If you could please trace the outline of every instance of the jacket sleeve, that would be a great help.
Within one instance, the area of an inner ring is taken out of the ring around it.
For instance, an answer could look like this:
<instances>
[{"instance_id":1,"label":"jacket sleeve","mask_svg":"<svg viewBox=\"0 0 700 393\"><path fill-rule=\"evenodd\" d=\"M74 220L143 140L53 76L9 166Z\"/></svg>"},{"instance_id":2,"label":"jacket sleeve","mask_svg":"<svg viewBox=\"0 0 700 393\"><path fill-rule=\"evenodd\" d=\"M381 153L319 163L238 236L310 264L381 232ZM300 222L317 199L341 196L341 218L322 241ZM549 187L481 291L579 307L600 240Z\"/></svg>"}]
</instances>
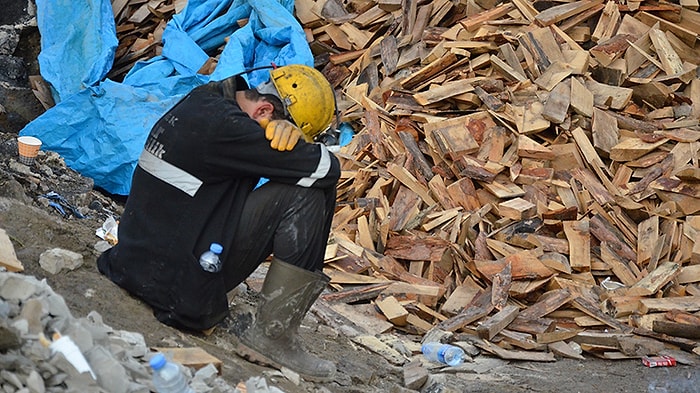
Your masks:
<instances>
[{"instance_id":1,"label":"jacket sleeve","mask_svg":"<svg viewBox=\"0 0 700 393\"><path fill-rule=\"evenodd\" d=\"M222 123L221 128L209 147L211 150L206 163L211 173L229 176L234 173L240 176L265 177L273 181L305 187L324 188L335 187L340 175L340 167L338 159L323 144L315 143L307 143L300 140L292 151L281 152L271 148L270 143L264 136L264 130L253 120L244 114L230 117Z\"/></svg>"}]
</instances>

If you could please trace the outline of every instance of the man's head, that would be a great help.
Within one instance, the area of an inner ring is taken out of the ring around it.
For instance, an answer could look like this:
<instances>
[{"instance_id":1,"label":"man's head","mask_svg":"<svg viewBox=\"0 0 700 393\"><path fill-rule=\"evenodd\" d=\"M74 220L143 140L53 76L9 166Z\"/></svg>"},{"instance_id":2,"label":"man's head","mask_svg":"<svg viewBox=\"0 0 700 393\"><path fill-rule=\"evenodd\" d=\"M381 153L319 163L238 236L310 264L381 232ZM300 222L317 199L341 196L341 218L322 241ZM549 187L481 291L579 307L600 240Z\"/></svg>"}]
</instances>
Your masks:
<instances>
[{"instance_id":1,"label":"man's head","mask_svg":"<svg viewBox=\"0 0 700 393\"><path fill-rule=\"evenodd\" d=\"M264 119L267 120L279 120L288 119L283 105L279 98L271 94L262 94L255 89L236 91L236 100L241 109L249 115L253 119L259 122Z\"/></svg>"},{"instance_id":2,"label":"man's head","mask_svg":"<svg viewBox=\"0 0 700 393\"><path fill-rule=\"evenodd\" d=\"M336 111L335 94L331 86L322 73L311 67L303 65L290 65L276 68L270 71L270 80L256 87L257 92L273 101L272 97L276 98L281 102L284 113L284 118L289 118L299 127L308 140L312 140L330 126Z\"/></svg>"}]
</instances>

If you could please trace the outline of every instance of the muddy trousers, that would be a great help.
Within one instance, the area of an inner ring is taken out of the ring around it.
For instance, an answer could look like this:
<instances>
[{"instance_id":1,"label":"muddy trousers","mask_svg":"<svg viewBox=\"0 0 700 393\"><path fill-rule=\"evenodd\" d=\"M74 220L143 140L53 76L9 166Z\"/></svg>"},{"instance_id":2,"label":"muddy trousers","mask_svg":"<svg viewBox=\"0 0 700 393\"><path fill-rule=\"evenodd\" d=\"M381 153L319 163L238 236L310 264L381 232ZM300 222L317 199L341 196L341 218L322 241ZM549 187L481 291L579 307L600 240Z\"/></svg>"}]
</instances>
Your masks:
<instances>
[{"instance_id":1,"label":"muddy trousers","mask_svg":"<svg viewBox=\"0 0 700 393\"><path fill-rule=\"evenodd\" d=\"M234 248L225 261L222 271L227 292L231 290L248 277L270 254L292 265L311 271L321 270L335 205L336 188L327 189L309 188L269 182L254 190L248 197L241 217L234 244Z\"/></svg>"}]
</instances>

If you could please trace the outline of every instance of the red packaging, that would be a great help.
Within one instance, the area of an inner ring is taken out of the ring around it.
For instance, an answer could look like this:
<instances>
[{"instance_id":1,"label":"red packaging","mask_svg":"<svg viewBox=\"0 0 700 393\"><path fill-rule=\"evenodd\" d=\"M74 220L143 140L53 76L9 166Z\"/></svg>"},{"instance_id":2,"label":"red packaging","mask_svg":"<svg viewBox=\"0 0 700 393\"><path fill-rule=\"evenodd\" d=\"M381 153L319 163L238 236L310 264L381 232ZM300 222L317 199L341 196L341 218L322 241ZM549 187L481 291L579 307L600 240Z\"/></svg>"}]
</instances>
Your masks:
<instances>
[{"instance_id":1,"label":"red packaging","mask_svg":"<svg viewBox=\"0 0 700 393\"><path fill-rule=\"evenodd\" d=\"M650 367L671 367L676 366L676 361L674 357L663 355L665 356L645 356L642 358L642 362L645 366Z\"/></svg>"}]
</instances>

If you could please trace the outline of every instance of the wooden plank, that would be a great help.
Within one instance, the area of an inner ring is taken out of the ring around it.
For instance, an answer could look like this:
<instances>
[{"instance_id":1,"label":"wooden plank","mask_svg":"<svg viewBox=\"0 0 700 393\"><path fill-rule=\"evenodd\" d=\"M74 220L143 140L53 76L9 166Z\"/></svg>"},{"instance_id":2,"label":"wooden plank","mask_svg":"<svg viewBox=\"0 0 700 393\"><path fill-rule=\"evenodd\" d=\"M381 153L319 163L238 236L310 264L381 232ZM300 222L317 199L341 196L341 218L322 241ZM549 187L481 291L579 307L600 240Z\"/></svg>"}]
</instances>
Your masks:
<instances>
[{"instance_id":1,"label":"wooden plank","mask_svg":"<svg viewBox=\"0 0 700 393\"><path fill-rule=\"evenodd\" d=\"M662 287L675 278L675 276L679 274L680 270L680 265L672 262L664 262L628 290L627 294L631 296L649 296L658 292Z\"/></svg>"},{"instance_id":2,"label":"wooden plank","mask_svg":"<svg viewBox=\"0 0 700 393\"><path fill-rule=\"evenodd\" d=\"M483 290L474 280L471 276L468 276L460 286L459 284L450 295L440 309L440 313L454 315L461 311Z\"/></svg>"},{"instance_id":3,"label":"wooden plank","mask_svg":"<svg viewBox=\"0 0 700 393\"><path fill-rule=\"evenodd\" d=\"M682 62L663 32L657 29L650 29L649 34L650 38L654 46L654 49L657 54L665 72L669 75L678 74L684 71Z\"/></svg>"},{"instance_id":4,"label":"wooden plank","mask_svg":"<svg viewBox=\"0 0 700 393\"><path fill-rule=\"evenodd\" d=\"M457 95L473 91L474 87L470 84L462 80L458 80L445 83L439 86L434 87L424 92L414 94L413 96L417 103L421 105L429 105Z\"/></svg>"},{"instance_id":5,"label":"wooden plank","mask_svg":"<svg viewBox=\"0 0 700 393\"><path fill-rule=\"evenodd\" d=\"M413 175L404 168L390 162L387 166L388 172L408 188L414 192L429 206L435 205L436 203L434 199L430 195L428 188L419 183Z\"/></svg>"},{"instance_id":6,"label":"wooden plank","mask_svg":"<svg viewBox=\"0 0 700 393\"><path fill-rule=\"evenodd\" d=\"M629 286L636 284L638 280L634 272L630 270L629 265L611 248L610 244L606 242L601 242L601 259L611 267L612 271L615 275L624 285Z\"/></svg>"},{"instance_id":7,"label":"wooden plank","mask_svg":"<svg viewBox=\"0 0 700 393\"><path fill-rule=\"evenodd\" d=\"M555 156L551 148L543 146L527 136L523 135L519 135L517 141L517 150L519 157L526 157L536 159L549 160L554 158Z\"/></svg>"},{"instance_id":8,"label":"wooden plank","mask_svg":"<svg viewBox=\"0 0 700 393\"><path fill-rule=\"evenodd\" d=\"M615 145L610 148L610 159L620 162L631 161L638 159L655 150L659 147L668 142L668 139L660 139L657 141L652 143L646 142L638 138L626 138L621 140Z\"/></svg>"},{"instance_id":9,"label":"wooden plank","mask_svg":"<svg viewBox=\"0 0 700 393\"><path fill-rule=\"evenodd\" d=\"M549 332L540 333L536 335L536 339L537 343L543 344L547 344L561 341L570 339L576 336L581 329L574 330L562 329L556 329L555 331Z\"/></svg>"},{"instance_id":10,"label":"wooden plank","mask_svg":"<svg viewBox=\"0 0 700 393\"><path fill-rule=\"evenodd\" d=\"M548 26L559 22L563 20L585 11L594 6L602 3L602 0L592 0L590 1L577 1L550 7L535 16L535 21L542 26Z\"/></svg>"},{"instance_id":11,"label":"wooden plank","mask_svg":"<svg viewBox=\"0 0 700 393\"><path fill-rule=\"evenodd\" d=\"M512 305L508 305L491 317L483 321L477 328L477 334L482 338L490 340L497 334L511 323L517 316L519 312L519 307Z\"/></svg>"},{"instance_id":12,"label":"wooden plank","mask_svg":"<svg viewBox=\"0 0 700 393\"><path fill-rule=\"evenodd\" d=\"M503 359L510 360L535 361L546 362L552 362L556 360L553 354L548 352L539 352L525 351L507 350L500 347L485 340L474 343L479 347Z\"/></svg>"},{"instance_id":13,"label":"wooden plank","mask_svg":"<svg viewBox=\"0 0 700 393\"><path fill-rule=\"evenodd\" d=\"M515 198L498 204L498 211L501 216L509 218L518 221L525 219L534 217L536 214L536 206L530 202L521 198Z\"/></svg>"},{"instance_id":14,"label":"wooden plank","mask_svg":"<svg viewBox=\"0 0 700 393\"><path fill-rule=\"evenodd\" d=\"M446 53L443 57L425 66L419 70L405 78L400 83L405 89L412 89L425 81L435 76L453 64L457 62L457 57L452 53Z\"/></svg>"},{"instance_id":15,"label":"wooden plank","mask_svg":"<svg viewBox=\"0 0 700 393\"><path fill-rule=\"evenodd\" d=\"M645 11L641 11L635 14L635 17L650 26L653 26L657 23L659 23L659 29L665 32L667 31L671 32L679 38L686 44L691 47L695 47L696 43L700 40L700 33L690 30L680 25L666 20L661 17Z\"/></svg>"},{"instance_id":16,"label":"wooden plank","mask_svg":"<svg viewBox=\"0 0 700 393\"><path fill-rule=\"evenodd\" d=\"M458 314L444 321L442 321L435 326L436 328L447 331L456 331L489 314L495 308L491 302L491 289L487 287L484 291L480 291L465 309Z\"/></svg>"},{"instance_id":17,"label":"wooden plank","mask_svg":"<svg viewBox=\"0 0 700 393\"><path fill-rule=\"evenodd\" d=\"M444 288L433 285L421 285L402 282L395 282L387 287L382 293L382 295L393 295L398 301L407 300L417 300L431 307L435 306L437 302L444 292Z\"/></svg>"},{"instance_id":18,"label":"wooden plank","mask_svg":"<svg viewBox=\"0 0 700 393\"><path fill-rule=\"evenodd\" d=\"M653 321L653 331L659 333L677 337L692 339L700 339L700 324L690 324L659 320Z\"/></svg>"},{"instance_id":19,"label":"wooden plank","mask_svg":"<svg viewBox=\"0 0 700 393\"><path fill-rule=\"evenodd\" d=\"M569 262L572 269L576 271L590 271L591 265L591 257L590 253L591 245L591 239L588 218L576 221L567 221L563 222L564 232L569 243Z\"/></svg>"},{"instance_id":20,"label":"wooden plank","mask_svg":"<svg viewBox=\"0 0 700 393\"><path fill-rule=\"evenodd\" d=\"M492 9L486 10L461 20L459 22L466 30L471 32L477 30L480 26L489 21L495 20L506 15L515 9L515 6L509 2L508 3L504 3Z\"/></svg>"},{"instance_id":21,"label":"wooden plank","mask_svg":"<svg viewBox=\"0 0 700 393\"><path fill-rule=\"evenodd\" d=\"M542 112L542 117L556 124L561 124L566 120L568 113L568 109L572 99L571 94L571 84L570 80L573 78L569 78L557 84L550 92Z\"/></svg>"},{"instance_id":22,"label":"wooden plank","mask_svg":"<svg viewBox=\"0 0 700 393\"><path fill-rule=\"evenodd\" d=\"M606 85L606 84L596 82L595 80L590 79L586 81L586 87L593 93L595 105L604 106L608 106L613 109L620 110L627 106L631 99L632 98L633 90L629 88Z\"/></svg>"},{"instance_id":23,"label":"wooden plank","mask_svg":"<svg viewBox=\"0 0 700 393\"><path fill-rule=\"evenodd\" d=\"M501 271L497 273L491 278L492 284L492 295L491 299L492 303L496 309L501 310L505 307L509 298L510 289L512 284L512 277L511 264L506 264Z\"/></svg>"},{"instance_id":24,"label":"wooden plank","mask_svg":"<svg viewBox=\"0 0 700 393\"><path fill-rule=\"evenodd\" d=\"M524 78L522 81L526 80L527 76L513 47L510 43L507 43L499 46L499 50L505 61L516 74ZM520 81L517 77L515 78Z\"/></svg>"},{"instance_id":25,"label":"wooden plank","mask_svg":"<svg viewBox=\"0 0 700 393\"><path fill-rule=\"evenodd\" d=\"M386 35L382 40L380 44L380 53L382 62L388 75L392 75L397 69L398 62L399 58L399 54L398 50L396 37L392 35Z\"/></svg>"},{"instance_id":26,"label":"wooden plank","mask_svg":"<svg viewBox=\"0 0 700 393\"><path fill-rule=\"evenodd\" d=\"M684 296L680 297L654 298L640 299L640 306L639 313L644 314L655 312L662 312L674 310L679 310L689 312L695 312L700 310L700 296Z\"/></svg>"},{"instance_id":27,"label":"wooden plank","mask_svg":"<svg viewBox=\"0 0 700 393\"><path fill-rule=\"evenodd\" d=\"M387 296L382 299L378 299L374 302L378 307L382 313L389 321L395 325L400 326L405 326L407 323L408 312L398 301L394 296Z\"/></svg>"},{"instance_id":28,"label":"wooden plank","mask_svg":"<svg viewBox=\"0 0 700 393\"><path fill-rule=\"evenodd\" d=\"M593 111L594 97L590 90L576 78L572 77L570 80L571 87L570 94L570 106L575 112L587 117L593 117Z\"/></svg>"},{"instance_id":29,"label":"wooden plank","mask_svg":"<svg viewBox=\"0 0 700 393\"><path fill-rule=\"evenodd\" d=\"M591 40L595 42L600 42L605 41L613 36L617 30L621 17L617 2L612 1L608 1L605 6L600 16L597 24L591 36Z\"/></svg>"},{"instance_id":30,"label":"wooden plank","mask_svg":"<svg viewBox=\"0 0 700 393\"><path fill-rule=\"evenodd\" d=\"M511 263L512 273L513 279L538 279L552 276L554 272L539 261L536 255L530 250L523 251L511 254L502 259L496 261L490 260L484 260L476 259L474 262L478 271L490 278L494 276L504 268L507 263Z\"/></svg>"},{"instance_id":31,"label":"wooden plank","mask_svg":"<svg viewBox=\"0 0 700 393\"><path fill-rule=\"evenodd\" d=\"M570 75L572 74L573 68L569 64L562 61L556 61L549 66L534 82L536 84L546 90L550 91Z\"/></svg>"},{"instance_id":32,"label":"wooden plank","mask_svg":"<svg viewBox=\"0 0 700 393\"><path fill-rule=\"evenodd\" d=\"M614 328L622 332L628 332L632 330L629 326L623 324L606 314L602 312L598 306L594 304L589 300L580 296L575 298L571 302L572 305L590 316L604 323L609 326Z\"/></svg>"},{"instance_id":33,"label":"wooden plank","mask_svg":"<svg viewBox=\"0 0 700 393\"><path fill-rule=\"evenodd\" d=\"M608 155L609 155L613 147L618 144L620 132L614 117L599 109L594 108L592 129L593 143L594 147Z\"/></svg>"},{"instance_id":34,"label":"wooden plank","mask_svg":"<svg viewBox=\"0 0 700 393\"><path fill-rule=\"evenodd\" d=\"M694 265L686 266L682 267L676 279L679 284L684 284L700 282L700 264L696 264L698 265ZM700 243L700 242L696 241L696 244Z\"/></svg>"},{"instance_id":35,"label":"wooden plank","mask_svg":"<svg viewBox=\"0 0 700 393\"><path fill-rule=\"evenodd\" d=\"M523 70L521 74L521 72L515 69L505 62L494 55L490 55L490 60L493 67L504 76L508 80L512 82L523 82L527 80Z\"/></svg>"},{"instance_id":36,"label":"wooden plank","mask_svg":"<svg viewBox=\"0 0 700 393\"><path fill-rule=\"evenodd\" d=\"M223 362L200 347L179 348L163 347L154 347L153 350L164 354L168 358L186 367L190 367L196 370L198 370L210 364L214 365L217 371L218 375L221 375Z\"/></svg>"},{"instance_id":37,"label":"wooden plank","mask_svg":"<svg viewBox=\"0 0 700 393\"><path fill-rule=\"evenodd\" d=\"M637 261L636 252L629 245L620 231L603 217L597 213L592 215L589 222L591 233L602 242L607 242L616 255L626 261Z\"/></svg>"},{"instance_id":38,"label":"wooden plank","mask_svg":"<svg viewBox=\"0 0 700 393\"><path fill-rule=\"evenodd\" d=\"M563 341L559 341L548 344L549 350L555 354L573 359L584 360L585 358L579 353L580 351L576 351L572 346L567 343Z\"/></svg>"},{"instance_id":39,"label":"wooden plank","mask_svg":"<svg viewBox=\"0 0 700 393\"><path fill-rule=\"evenodd\" d=\"M519 314L521 317L527 319L535 319L543 317L558 309L571 300L573 295L568 287L563 289L557 289L544 293L537 302L529 306Z\"/></svg>"}]
</instances>

